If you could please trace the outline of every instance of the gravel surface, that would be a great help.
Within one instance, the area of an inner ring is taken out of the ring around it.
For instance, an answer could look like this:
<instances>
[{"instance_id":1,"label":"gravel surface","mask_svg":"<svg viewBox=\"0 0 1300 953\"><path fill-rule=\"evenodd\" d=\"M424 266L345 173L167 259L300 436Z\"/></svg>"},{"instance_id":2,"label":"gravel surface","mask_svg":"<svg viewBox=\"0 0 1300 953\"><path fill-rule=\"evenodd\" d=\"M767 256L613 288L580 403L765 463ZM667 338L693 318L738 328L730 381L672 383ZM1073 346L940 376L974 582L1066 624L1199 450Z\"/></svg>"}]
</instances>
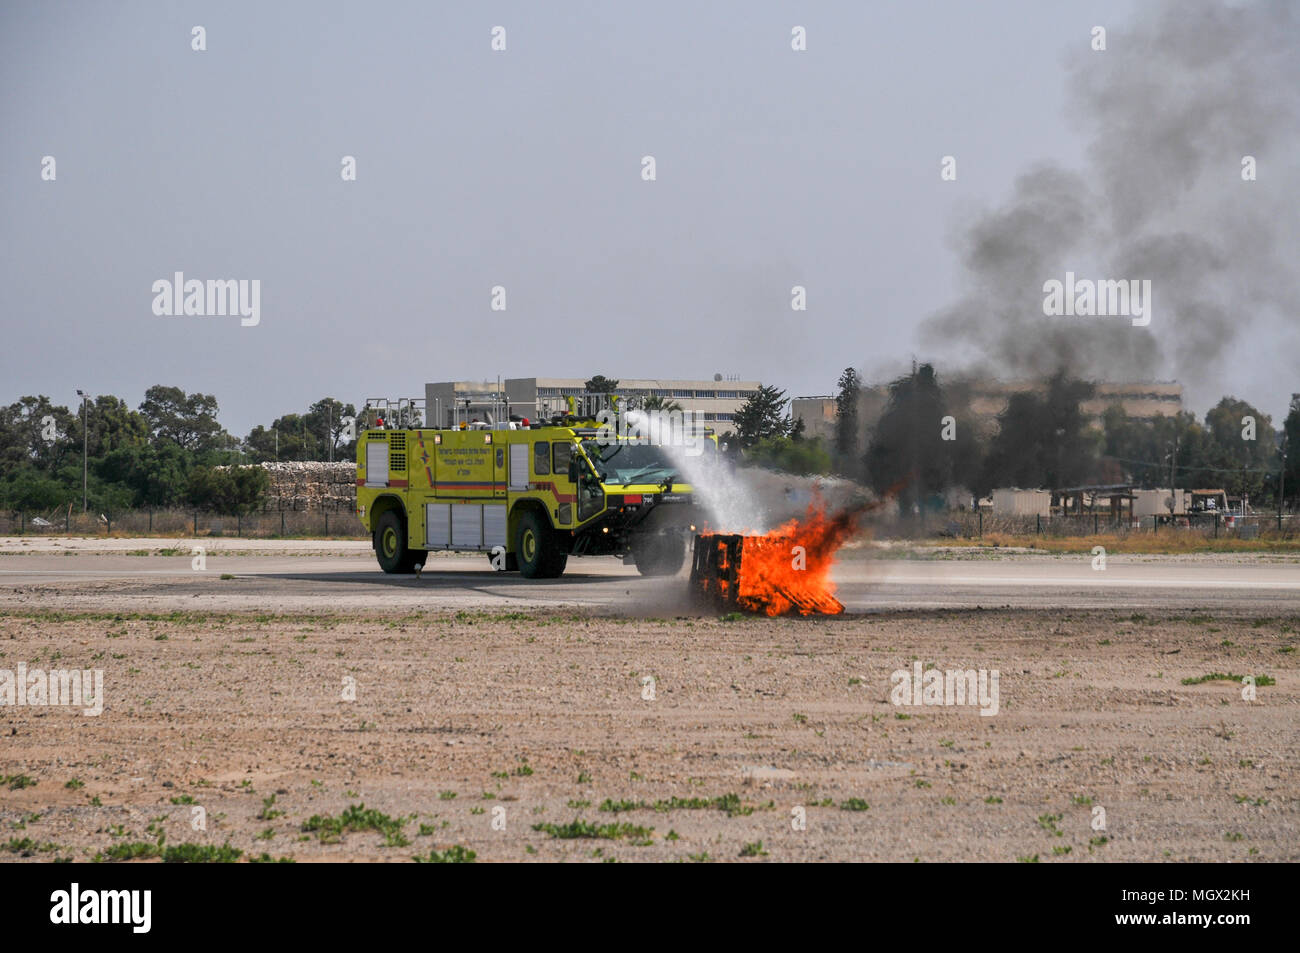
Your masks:
<instances>
[{"instance_id":1,"label":"gravel surface","mask_svg":"<svg viewBox=\"0 0 1300 953\"><path fill-rule=\"evenodd\" d=\"M87 859L125 844L229 844L248 854L309 860L401 861L462 845L483 860L881 860L885 861L1300 860L1297 783L1300 612L1192 614L1041 610L877 612L819 621L702 617L626 618L587 609L118 614L11 605L0 611L0 667L103 669L106 706L97 718L66 707L0 707L0 814L3 860ZM890 674L918 662L945 669L999 670L998 714L986 718L976 706L894 706ZM1251 703L1237 681L1181 682L1212 673L1271 676ZM358 804L357 828L333 831L345 809Z\"/></svg>"}]
</instances>

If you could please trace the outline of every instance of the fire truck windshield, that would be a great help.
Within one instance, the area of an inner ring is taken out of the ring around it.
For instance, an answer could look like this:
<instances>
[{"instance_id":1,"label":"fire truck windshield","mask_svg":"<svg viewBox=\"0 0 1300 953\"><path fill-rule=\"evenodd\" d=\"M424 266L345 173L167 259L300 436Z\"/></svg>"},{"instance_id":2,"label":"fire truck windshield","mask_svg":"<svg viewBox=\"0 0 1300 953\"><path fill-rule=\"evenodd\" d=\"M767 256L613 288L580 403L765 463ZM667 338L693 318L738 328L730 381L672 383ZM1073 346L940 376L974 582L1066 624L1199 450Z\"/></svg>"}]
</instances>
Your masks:
<instances>
[{"instance_id":1,"label":"fire truck windshield","mask_svg":"<svg viewBox=\"0 0 1300 953\"><path fill-rule=\"evenodd\" d=\"M677 478L678 468L665 447L621 441L617 443L604 444L591 439L583 441L583 448L597 471L602 482L623 485L637 483L659 483L671 476Z\"/></svg>"}]
</instances>

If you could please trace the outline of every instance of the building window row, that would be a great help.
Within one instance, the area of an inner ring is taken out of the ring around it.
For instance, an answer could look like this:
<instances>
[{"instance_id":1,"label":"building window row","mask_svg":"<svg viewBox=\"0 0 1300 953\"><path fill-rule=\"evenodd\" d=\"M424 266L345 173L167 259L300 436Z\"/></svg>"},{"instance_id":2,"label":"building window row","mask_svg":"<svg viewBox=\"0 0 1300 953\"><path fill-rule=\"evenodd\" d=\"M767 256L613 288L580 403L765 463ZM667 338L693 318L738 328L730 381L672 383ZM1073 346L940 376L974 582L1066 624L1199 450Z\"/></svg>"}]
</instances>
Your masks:
<instances>
[{"instance_id":1,"label":"building window row","mask_svg":"<svg viewBox=\"0 0 1300 953\"><path fill-rule=\"evenodd\" d=\"M753 391L719 390L663 389L619 388L616 393L628 397L656 396L666 398L697 399L736 399L747 398ZM538 397L580 396L587 392L584 387L537 387Z\"/></svg>"}]
</instances>

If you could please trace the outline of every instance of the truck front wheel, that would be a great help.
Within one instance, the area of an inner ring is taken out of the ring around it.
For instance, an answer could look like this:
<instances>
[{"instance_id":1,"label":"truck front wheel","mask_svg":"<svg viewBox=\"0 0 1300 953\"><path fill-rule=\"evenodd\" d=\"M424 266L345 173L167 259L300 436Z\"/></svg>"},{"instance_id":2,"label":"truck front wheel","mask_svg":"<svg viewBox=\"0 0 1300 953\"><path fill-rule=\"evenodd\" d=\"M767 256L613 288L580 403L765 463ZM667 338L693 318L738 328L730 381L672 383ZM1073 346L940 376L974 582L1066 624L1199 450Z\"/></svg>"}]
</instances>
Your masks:
<instances>
[{"instance_id":1,"label":"truck front wheel","mask_svg":"<svg viewBox=\"0 0 1300 953\"><path fill-rule=\"evenodd\" d=\"M684 564L686 556L686 548L684 540L679 536L665 534L656 536L648 536L634 545L632 552L637 569L643 576L671 576L679 572Z\"/></svg>"}]
</instances>

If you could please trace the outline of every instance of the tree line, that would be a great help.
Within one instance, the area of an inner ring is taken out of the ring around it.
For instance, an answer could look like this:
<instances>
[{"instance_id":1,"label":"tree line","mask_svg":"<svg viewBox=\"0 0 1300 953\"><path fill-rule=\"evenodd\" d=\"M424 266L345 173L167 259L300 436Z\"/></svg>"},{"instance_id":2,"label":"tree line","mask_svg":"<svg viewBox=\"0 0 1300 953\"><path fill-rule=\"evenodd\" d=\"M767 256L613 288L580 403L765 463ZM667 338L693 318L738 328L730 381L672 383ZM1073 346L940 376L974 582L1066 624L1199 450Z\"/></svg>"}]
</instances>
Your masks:
<instances>
[{"instance_id":1,"label":"tree line","mask_svg":"<svg viewBox=\"0 0 1300 953\"><path fill-rule=\"evenodd\" d=\"M1144 488L1223 488L1232 496L1246 495L1258 505L1276 497L1281 484L1289 501L1300 496L1300 394L1294 395L1284 424L1275 431L1271 418L1246 402L1226 395L1201 420L1189 412L1150 418L1130 418L1117 403L1093 421L1081 407L1096 396L1096 385L1057 372L1035 389L1012 394L991 426L972 411L968 386L942 382L932 364L922 364L887 384L879 416L864 413L865 386L857 371L847 367L837 381L835 425L829 441L807 435L803 421L792 417L785 392L774 385L762 385L734 415L731 451L744 463L800 474L834 474L860 481L882 493L896 491L906 507L937 504L946 490L958 486L982 497L996 487L1047 487L1132 483ZM274 460L314 461L355 459L354 406L328 396L236 438L220 425L216 397L156 384L135 410L117 396L101 395L69 409L39 395L0 407L0 508L48 514L81 501L84 457L87 504L99 512L151 507L195 506L233 513L259 506L269 484L264 470L251 465ZM587 383L591 392L613 392L619 382L597 375ZM673 410L676 402L654 399L654 406Z\"/></svg>"},{"instance_id":2,"label":"tree line","mask_svg":"<svg viewBox=\"0 0 1300 953\"><path fill-rule=\"evenodd\" d=\"M355 407L326 396L300 414L287 414L239 438L220 425L218 401L213 395L186 392L178 387L156 385L147 389L144 399L135 410L115 395L100 395L72 407L56 405L47 396L26 396L0 410L0 508L45 514L82 503L84 470L86 505L99 513L138 508L193 506L229 513L246 512L261 504L270 483L265 470L252 464L275 460L354 460L355 445L348 419L356 416Z\"/></svg>"}]
</instances>

